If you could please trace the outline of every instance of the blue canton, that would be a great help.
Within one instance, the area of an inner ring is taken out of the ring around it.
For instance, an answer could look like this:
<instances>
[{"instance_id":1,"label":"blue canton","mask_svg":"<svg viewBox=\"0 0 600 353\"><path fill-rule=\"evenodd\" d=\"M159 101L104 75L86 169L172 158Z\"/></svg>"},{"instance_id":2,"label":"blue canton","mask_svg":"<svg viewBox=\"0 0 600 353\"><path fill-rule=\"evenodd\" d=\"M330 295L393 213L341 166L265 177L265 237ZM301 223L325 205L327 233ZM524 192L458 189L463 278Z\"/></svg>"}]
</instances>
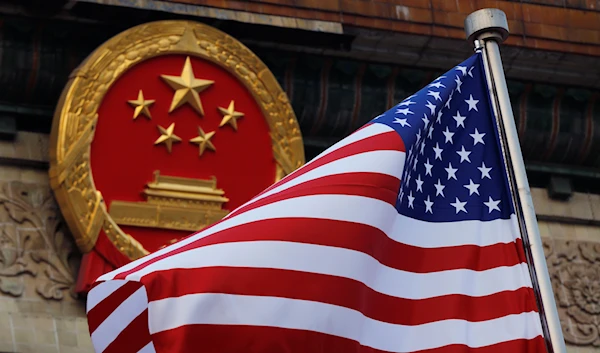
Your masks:
<instances>
[{"instance_id":1,"label":"blue canton","mask_svg":"<svg viewBox=\"0 0 600 353\"><path fill-rule=\"evenodd\" d=\"M477 53L388 111L372 121L390 126L402 137L407 151L406 160L396 206L399 213L417 219L434 222L442 222L466 220L491 220L500 218L507 219L514 212L496 126L485 76L481 54Z\"/></svg>"}]
</instances>

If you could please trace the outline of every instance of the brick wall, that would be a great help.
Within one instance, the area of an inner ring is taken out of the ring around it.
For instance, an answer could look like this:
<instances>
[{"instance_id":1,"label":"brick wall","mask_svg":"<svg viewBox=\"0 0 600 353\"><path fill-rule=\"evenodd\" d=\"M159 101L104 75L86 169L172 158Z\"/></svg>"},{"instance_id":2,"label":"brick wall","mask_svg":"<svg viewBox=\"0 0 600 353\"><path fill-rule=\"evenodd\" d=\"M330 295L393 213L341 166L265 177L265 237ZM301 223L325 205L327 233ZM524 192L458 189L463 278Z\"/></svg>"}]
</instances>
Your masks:
<instances>
[{"instance_id":1,"label":"brick wall","mask_svg":"<svg viewBox=\"0 0 600 353\"><path fill-rule=\"evenodd\" d=\"M332 0L325 1L313 0L255 0L249 1L227 0L169 0L174 2L208 6L264 14L336 22L351 26L458 39L464 39L464 18L470 13L478 9L492 7L501 9L507 14L511 35L506 44L515 46L563 52L600 56L600 0L555 0L521 1L479 0Z\"/></svg>"},{"instance_id":2,"label":"brick wall","mask_svg":"<svg viewBox=\"0 0 600 353\"><path fill-rule=\"evenodd\" d=\"M571 8L585 10L591 10L600 11L600 0L529 0L526 2L560 7Z\"/></svg>"}]
</instances>

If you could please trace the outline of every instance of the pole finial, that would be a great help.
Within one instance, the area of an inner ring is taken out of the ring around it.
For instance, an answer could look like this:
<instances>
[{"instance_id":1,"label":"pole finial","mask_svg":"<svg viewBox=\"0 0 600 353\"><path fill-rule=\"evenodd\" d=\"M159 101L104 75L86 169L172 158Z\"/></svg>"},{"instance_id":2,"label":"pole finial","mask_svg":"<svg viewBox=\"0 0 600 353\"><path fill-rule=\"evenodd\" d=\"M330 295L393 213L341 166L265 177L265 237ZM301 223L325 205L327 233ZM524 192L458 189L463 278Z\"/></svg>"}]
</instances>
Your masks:
<instances>
[{"instance_id":1,"label":"pole finial","mask_svg":"<svg viewBox=\"0 0 600 353\"><path fill-rule=\"evenodd\" d=\"M468 15L464 22L465 24L465 30L467 39L471 42L478 39L482 40L487 39L494 39L502 42L509 36L509 30L506 15L502 10L493 8L487 8L478 10Z\"/></svg>"}]
</instances>

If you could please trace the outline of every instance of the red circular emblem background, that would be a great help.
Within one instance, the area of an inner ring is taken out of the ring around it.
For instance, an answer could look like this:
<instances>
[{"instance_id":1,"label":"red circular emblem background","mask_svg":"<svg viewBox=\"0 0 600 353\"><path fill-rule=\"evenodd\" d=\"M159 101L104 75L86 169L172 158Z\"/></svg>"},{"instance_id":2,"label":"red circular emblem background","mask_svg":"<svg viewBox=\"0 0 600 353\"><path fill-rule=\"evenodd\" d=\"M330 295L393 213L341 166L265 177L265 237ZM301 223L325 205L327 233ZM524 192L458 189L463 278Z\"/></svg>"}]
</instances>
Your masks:
<instances>
[{"instance_id":1,"label":"red circular emblem background","mask_svg":"<svg viewBox=\"0 0 600 353\"><path fill-rule=\"evenodd\" d=\"M101 192L109 210L112 201L146 201L142 192L147 184L154 179L154 171L159 170L161 175L205 179L216 176L218 189L223 189L229 201L222 207L231 211L253 197L274 182L276 171L268 125L252 95L235 76L217 65L207 61L190 57L194 75L198 79L213 80L213 84L199 94L204 110L204 116L200 116L188 103L168 113L175 92L160 76L165 75L180 76L186 59L185 55L166 55L152 58L138 64L123 74L108 90L98 110L98 120L91 148L91 162L92 176L97 189ZM138 240L148 251L153 252L173 239L188 236L190 232L164 229L121 226L122 230ZM217 107L227 108L233 99L236 111L245 114L238 121L237 132L229 125L218 127L223 117ZM174 132L183 141L174 143L170 154L164 144L154 145L155 140L161 135L157 126L167 128L175 122ZM199 146L188 141L198 135L198 125L207 133L216 131L211 140L217 151L206 150L199 157ZM141 89L146 100L156 100L150 107L151 120L141 114L134 120L134 108L126 102L137 99Z\"/></svg>"}]
</instances>

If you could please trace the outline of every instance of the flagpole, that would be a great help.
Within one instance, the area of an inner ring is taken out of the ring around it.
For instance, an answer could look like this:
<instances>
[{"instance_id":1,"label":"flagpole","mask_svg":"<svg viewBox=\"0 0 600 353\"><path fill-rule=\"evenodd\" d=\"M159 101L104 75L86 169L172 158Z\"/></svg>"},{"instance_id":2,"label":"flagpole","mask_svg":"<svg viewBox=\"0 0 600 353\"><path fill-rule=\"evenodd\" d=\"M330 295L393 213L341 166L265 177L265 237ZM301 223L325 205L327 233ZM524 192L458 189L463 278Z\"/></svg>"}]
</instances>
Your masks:
<instances>
[{"instance_id":1,"label":"flagpole","mask_svg":"<svg viewBox=\"0 0 600 353\"><path fill-rule=\"evenodd\" d=\"M481 9L470 14L465 20L465 30L468 40L474 43L477 49L482 49L485 69L488 80L492 102L498 125L509 174L517 216L526 249L529 258L532 278L540 306L540 313L545 337L549 352L556 353L566 353L566 348L542 244L518 136L505 78L499 48L499 44L507 38L509 33L507 20L504 12L498 9Z\"/></svg>"}]
</instances>

